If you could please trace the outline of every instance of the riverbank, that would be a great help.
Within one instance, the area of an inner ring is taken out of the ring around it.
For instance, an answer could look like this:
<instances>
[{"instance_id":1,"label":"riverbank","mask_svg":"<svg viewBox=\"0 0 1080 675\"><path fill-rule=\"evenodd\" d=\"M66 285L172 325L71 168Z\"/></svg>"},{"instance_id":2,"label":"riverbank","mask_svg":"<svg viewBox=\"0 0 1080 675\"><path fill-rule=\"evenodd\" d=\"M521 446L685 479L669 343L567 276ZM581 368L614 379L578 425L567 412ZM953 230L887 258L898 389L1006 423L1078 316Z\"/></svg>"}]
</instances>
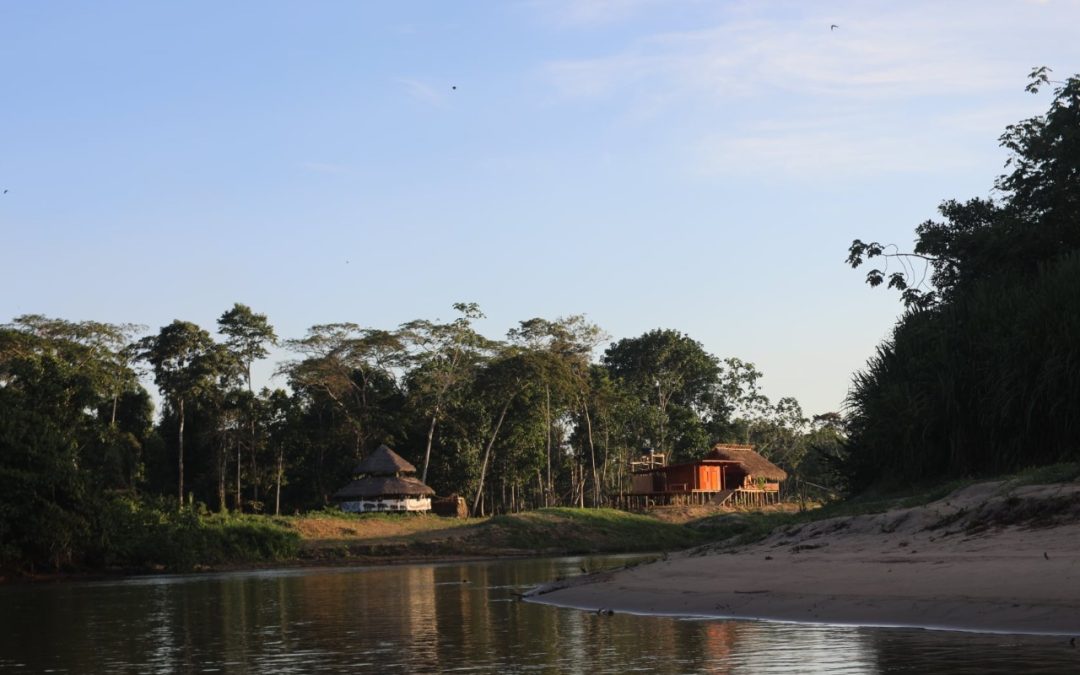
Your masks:
<instances>
[{"instance_id":1,"label":"riverbank","mask_svg":"<svg viewBox=\"0 0 1080 675\"><path fill-rule=\"evenodd\" d=\"M0 582L90 579L112 576L186 572L211 572L256 569L465 561L496 558L546 557L587 554L624 553L682 550L708 540L707 534L674 521L609 509L550 508L516 514L474 519L443 518L432 514L348 514L330 511L293 516L243 516L183 514L180 526L172 522L151 522L129 530L128 538L113 545L117 564L74 566L58 570L0 574Z\"/></svg>"},{"instance_id":2,"label":"riverbank","mask_svg":"<svg viewBox=\"0 0 1080 675\"><path fill-rule=\"evenodd\" d=\"M1018 633L1080 635L1080 484L1024 485L1001 481L971 485L927 504L873 514L839 517L783 527L753 544L722 542L703 546L624 571L586 576L533 590L529 600L591 610L881 626L904 626Z\"/></svg>"}]
</instances>

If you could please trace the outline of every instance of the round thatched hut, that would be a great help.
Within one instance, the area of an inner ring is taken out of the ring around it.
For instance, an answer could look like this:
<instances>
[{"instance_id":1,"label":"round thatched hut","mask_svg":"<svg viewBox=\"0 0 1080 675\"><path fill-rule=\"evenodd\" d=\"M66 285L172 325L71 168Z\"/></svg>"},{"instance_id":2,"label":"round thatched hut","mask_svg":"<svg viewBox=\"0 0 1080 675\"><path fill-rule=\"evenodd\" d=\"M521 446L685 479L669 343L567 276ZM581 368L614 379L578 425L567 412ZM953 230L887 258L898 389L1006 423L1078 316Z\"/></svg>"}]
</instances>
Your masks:
<instances>
[{"instance_id":1,"label":"round thatched hut","mask_svg":"<svg viewBox=\"0 0 1080 675\"><path fill-rule=\"evenodd\" d=\"M431 510L431 496L435 491L411 475L417 473L414 466L385 445L381 445L354 469L355 480L335 493L333 497L343 511L354 512L390 511L395 512L425 512Z\"/></svg>"}]
</instances>

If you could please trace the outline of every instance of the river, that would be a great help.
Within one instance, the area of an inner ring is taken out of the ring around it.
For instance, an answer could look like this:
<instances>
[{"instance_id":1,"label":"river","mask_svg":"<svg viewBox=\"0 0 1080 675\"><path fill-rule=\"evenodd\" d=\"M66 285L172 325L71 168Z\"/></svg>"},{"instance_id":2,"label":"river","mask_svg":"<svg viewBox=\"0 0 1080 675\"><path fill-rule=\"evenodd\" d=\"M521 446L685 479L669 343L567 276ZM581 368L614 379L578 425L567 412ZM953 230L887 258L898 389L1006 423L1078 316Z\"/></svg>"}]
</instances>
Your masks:
<instances>
[{"instance_id":1,"label":"river","mask_svg":"<svg viewBox=\"0 0 1080 675\"><path fill-rule=\"evenodd\" d=\"M610 616L519 601L516 595L540 582L622 563L618 559L595 557L354 568L300 569L135 578L105 581L0 586L0 672L110 673L424 673L428 672L719 673L1054 673L1080 671L1080 651L1061 638L623 615Z\"/></svg>"}]
</instances>

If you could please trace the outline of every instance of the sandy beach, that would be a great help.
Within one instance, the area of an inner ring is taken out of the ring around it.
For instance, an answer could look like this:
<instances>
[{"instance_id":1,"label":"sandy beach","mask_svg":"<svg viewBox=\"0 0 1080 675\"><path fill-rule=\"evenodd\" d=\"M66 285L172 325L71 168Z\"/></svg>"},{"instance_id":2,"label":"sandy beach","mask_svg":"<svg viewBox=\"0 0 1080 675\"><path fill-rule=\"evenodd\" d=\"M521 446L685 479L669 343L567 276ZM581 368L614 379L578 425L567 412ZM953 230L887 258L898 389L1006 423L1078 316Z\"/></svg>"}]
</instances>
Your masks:
<instances>
[{"instance_id":1,"label":"sandy beach","mask_svg":"<svg viewBox=\"0 0 1080 675\"><path fill-rule=\"evenodd\" d=\"M830 519L778 531L756 544L739 547L703 547L630 569L583 576L534 590L528 600L591 610L603 609L625 612L882 626L910 626L962 630L1069 635L1080 635L1080 484L1017 487L1004 483L983 483L968 487L927 505L879 514Z\"/></svg>"}]
</instances>

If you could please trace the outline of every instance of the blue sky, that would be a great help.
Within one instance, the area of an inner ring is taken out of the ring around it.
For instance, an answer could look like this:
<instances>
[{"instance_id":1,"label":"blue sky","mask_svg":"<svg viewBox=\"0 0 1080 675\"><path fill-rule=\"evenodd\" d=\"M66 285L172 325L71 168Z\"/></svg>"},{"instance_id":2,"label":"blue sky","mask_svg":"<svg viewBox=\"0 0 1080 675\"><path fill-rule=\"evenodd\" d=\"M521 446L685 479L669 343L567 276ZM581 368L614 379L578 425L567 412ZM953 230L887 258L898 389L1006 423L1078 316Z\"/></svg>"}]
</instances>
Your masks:
<instances>
[{"instance_id":1,"label":"blue sky","mask_svg":"<svg viewBox=\"0 0 1080 675\"><path fill-rule=\"evenodd\" d=\"M796 396L809 414L839 409L851 377L890 329L901 307L893 294L868 288L842 261L853 237L910 244L913 230L943 199L986 196L1006 157L995 141L1007 124L1044 111L1050 97L1022 91L1031 67L1047 64L1061 77L1080 71L1080 3L1074 0L949 2L728 2L697 0L530 0L495 2L0 2L0 190L0 323L23 313L144 324L154 330L178 317L212 329L217 316L239 300L266 314L283 337L300 337L312 324L346 321L387 329L414 318L451 318L454 301L477 301L489 317L479 327L495 337L522 319L583 313L617 339L660 327L684 331L717 355L756 362L770 397Z\"/></svg>"}]
</instances>

